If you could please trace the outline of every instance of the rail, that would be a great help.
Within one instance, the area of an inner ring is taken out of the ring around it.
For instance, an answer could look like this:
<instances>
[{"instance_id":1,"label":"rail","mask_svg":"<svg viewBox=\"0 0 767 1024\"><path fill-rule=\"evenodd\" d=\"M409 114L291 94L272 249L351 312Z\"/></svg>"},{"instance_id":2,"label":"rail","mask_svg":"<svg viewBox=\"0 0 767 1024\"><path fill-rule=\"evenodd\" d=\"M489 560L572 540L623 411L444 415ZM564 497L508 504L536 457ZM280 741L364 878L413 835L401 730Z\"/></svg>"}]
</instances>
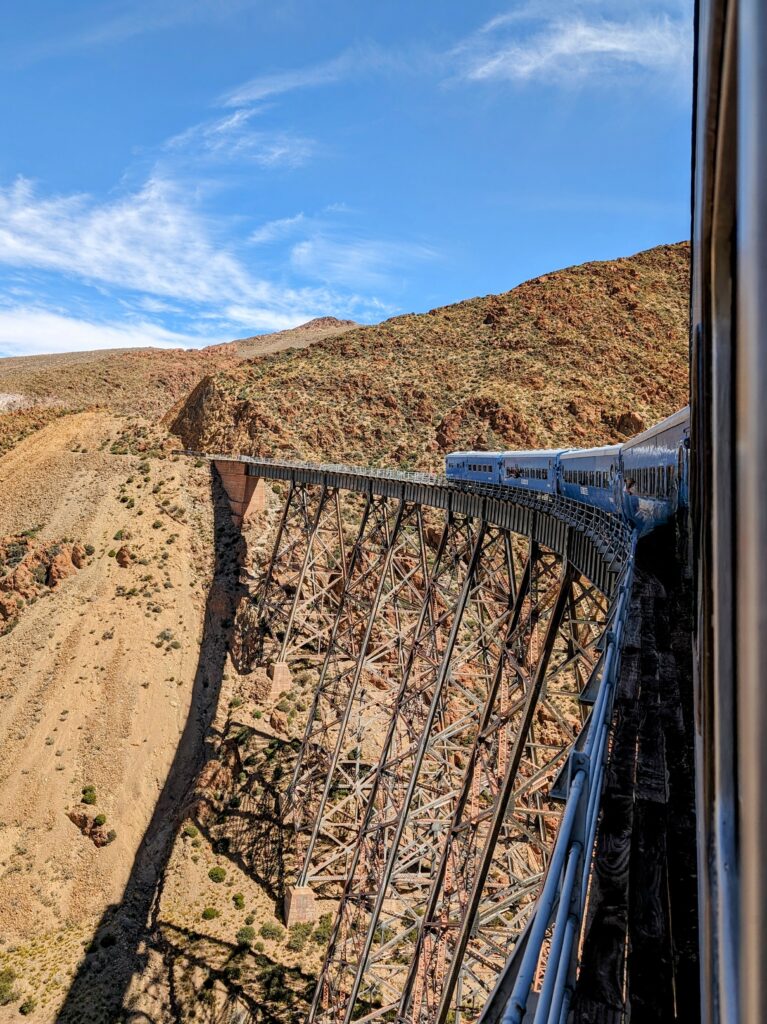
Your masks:
<instances>
[{"instance_id":1,"label":"rail","mask_svg":"<svg viewBox=\"0 0 767 1024\"><path fill-rule=\"evenodd\" d=\"M604 653L595 669L599 676L598 693L583 742L577 741L568 761L569 783L566 804L542 889L532 917L502 973L480 1019L479 1024L565 1024L576 982L578 942L587 901L591 861L595 841L614 699L620 668L622 645L630 603L637 538L635 533L631 540L629 555L616 594L613 613L605 638ZM535 977L540 975L541 983L535 1004L528 1009Z\"/></svg>"}]
</instances>

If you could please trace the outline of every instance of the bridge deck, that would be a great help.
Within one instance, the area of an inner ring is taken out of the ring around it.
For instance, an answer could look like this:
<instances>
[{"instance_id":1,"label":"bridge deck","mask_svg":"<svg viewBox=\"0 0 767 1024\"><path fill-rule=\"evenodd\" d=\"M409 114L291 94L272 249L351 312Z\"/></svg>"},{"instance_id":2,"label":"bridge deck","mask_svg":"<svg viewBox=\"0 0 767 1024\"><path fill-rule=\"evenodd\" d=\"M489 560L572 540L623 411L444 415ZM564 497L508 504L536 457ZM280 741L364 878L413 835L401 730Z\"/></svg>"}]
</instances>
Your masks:
<instances>
[{"instance_id":1,"label":"bridge deck","mask_svg":"<svg viewBox=\"0 0 767 1024\"><path fill-rule=\"evenodd\" d=\"M561 496L528 491L523 488L468 483L425 472L410 472L336 464L316 464L299 461L262 459L244 455L212 454L184 450L185 455L205 459L215 464L240 463L248 476L266 480L300 483L408 500L422 505L480 518L493 525L525 535L553 550L566 555L577 570L608 596L612 595L616 580L624 570L631 543L631 532L621 518Z\"/></svg>"}]
</instances>

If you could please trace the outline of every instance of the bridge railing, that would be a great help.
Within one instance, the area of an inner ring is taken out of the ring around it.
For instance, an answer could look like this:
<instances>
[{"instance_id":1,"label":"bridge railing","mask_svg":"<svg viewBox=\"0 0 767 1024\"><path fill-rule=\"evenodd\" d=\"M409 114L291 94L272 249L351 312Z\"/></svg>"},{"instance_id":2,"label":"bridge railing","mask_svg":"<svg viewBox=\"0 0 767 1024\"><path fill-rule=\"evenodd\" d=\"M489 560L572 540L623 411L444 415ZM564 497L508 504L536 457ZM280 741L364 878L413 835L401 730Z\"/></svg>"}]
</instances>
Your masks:
<instances>
[{"instance_id":1,"label":"bridge railing","mask_svg":"<svg viewBox=\"0 0 767 1024\"><path fill-rule=\"evenodd\" d=\"M603 559L615 574L623 571L631 541L631 532L622 517L567 497L506 485L485 484L450 479L443 475L426 472L364 467L339 463L315 463L298 460L269 459L242 455L219 455L185 451L184 455L199 456L214 461L239 461L249 466L252 474L274 479L292 479L297 476L308 476L318 481L333 478L359 481L362 490L378 481L400 483L404 486L420 486L435 492L463 494L511 504L550 515L578 531L587 534L599 548Z\"/></svg>"},{"instance_id":2,"label":"bridge railing","mask_svg":"<svg viewBox=\"0 0 767 1024\"><path fill-rule=\"evenodd\" d=\"M635 533L631 539L629 556L616 594L613 613L605 637L603 655L595 669L600 675L598 693L585 735L576 744L569 757L569 782L566 803L542 890L531 919L504 969L480 1019L479 1024L563 1024L567 1019L576 980L578 945L587 902L591 863L597 828L615 692L620 670L622 645L629 612L637 538ZM533 1000L531 996L536 977L540 979L540 986Z\"/></svg>"}]
</instances>

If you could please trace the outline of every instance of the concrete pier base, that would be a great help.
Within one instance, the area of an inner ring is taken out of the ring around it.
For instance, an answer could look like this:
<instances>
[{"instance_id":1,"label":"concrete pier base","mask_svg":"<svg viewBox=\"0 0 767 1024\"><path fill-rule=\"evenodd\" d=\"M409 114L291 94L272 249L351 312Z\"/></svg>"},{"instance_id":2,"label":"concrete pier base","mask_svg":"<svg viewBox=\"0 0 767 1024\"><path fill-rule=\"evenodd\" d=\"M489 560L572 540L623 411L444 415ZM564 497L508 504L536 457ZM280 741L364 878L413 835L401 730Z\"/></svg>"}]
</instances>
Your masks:
<instances>
[{"instance_id":1,"label":"concrete pier base","mask_svg":"<svg viewBox=\"0 0 767 1024\"><path fill-rule=\"evenodd\" d=\"M268 666L267 673L271 680L270 699L274 700L281 694L292 687L292 676L287 662L275 662Z\"/></svg>"},{"instance_id":2,"label":"concrete pier base","mask_svg":"<svg viewBox=\"0 0 767 1024\"><path fill-rule=\"evenodd\" d=\"M230 504L234 524L241 527L250 514L265 510L265 484L262 478L246 475L246 464L222 459L214 462Z\"/></svg>"},{"instance_id":3,"label":"concrete pier base","mask_svg":"<svg viewBox=\"0 0 767 1024\"><path fill-rule=\"evenodd\" d=\"M314 892L308 887L287 887L284 903L285 920L288 927L298 923L314 922L317 916Z\"/></svg>"}]
</instances>

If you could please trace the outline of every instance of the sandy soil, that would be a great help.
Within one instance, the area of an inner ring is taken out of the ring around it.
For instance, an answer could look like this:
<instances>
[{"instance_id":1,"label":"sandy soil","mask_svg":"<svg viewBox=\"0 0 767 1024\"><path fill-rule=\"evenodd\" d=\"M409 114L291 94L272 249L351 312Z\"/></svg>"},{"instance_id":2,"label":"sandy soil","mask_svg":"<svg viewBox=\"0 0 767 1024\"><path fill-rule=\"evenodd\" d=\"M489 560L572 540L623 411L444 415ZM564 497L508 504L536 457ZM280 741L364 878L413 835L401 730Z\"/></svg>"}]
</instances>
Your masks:
<instances>
[{"instance_id":1,"label":"sandy soil","mask_svg":"<svg viewBox=\"0 0 767 1024\"><path fill-rule=\"evenodd\" d=\"M33 993L39 1003L28 1019L52 1021L105 907L119 901L190 712L213 548L208 471L181 459L110 454L110 442L125 429L125 421L100 411L66 416L33 435L0 459L0 536L38 527L42 541L70 539L88 546L89 558L79 571L35 603L23 608L14 631L0 638L0 966L15 970L17 999L0 1009L0 1021L17 1019L20 1000ZM109 844L99 849L65 815L72 808L106 815L106 827L117 834ZM81 803L82 788L95 785L96 801L91 807ZM123 568L112 554L125 544L132 559Z\"/></svg>"}]
</instances>

